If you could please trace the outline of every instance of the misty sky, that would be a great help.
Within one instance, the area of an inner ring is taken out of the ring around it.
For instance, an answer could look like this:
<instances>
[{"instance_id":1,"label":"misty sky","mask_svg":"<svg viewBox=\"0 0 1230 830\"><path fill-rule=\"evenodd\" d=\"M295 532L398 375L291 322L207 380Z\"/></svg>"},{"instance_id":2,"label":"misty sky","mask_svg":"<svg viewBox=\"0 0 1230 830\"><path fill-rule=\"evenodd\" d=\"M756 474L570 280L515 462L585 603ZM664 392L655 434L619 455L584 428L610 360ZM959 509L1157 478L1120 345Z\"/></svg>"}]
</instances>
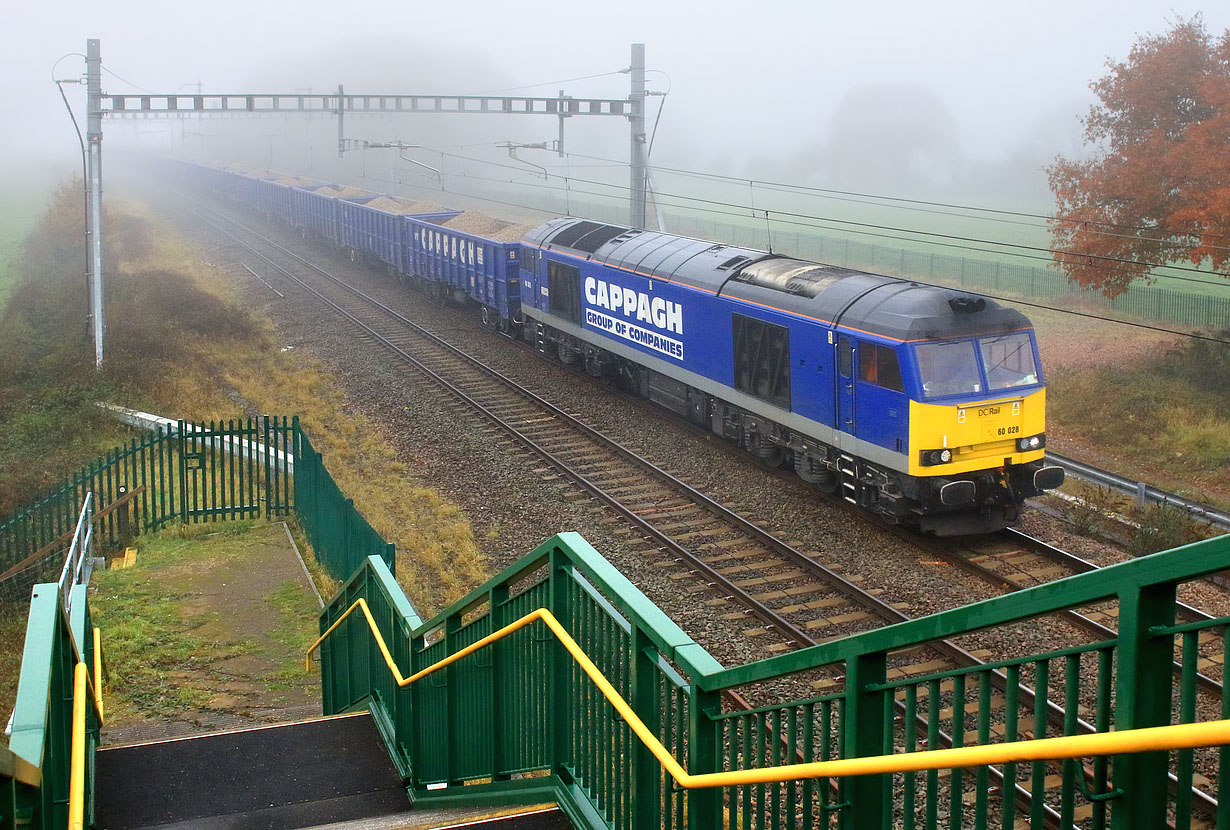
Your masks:
<instances>
[{"instance_id":1,"label":"misty sky","mask_svg":"<svg viewBox=\"0 0 1230 830\"><path fill-rule=\"evenodd\" d=\"M50 159L70 170L78 161L76 139L51 79L52 64L64 53L83 51L86 37L101 37L107 92L175 91L200 81L206 92L321 90L345 82L348 92L484 92L544 83L524 93L554 95L558 80L626 68L631 41L646 42L648 66L669 74L650 74L651 90L671 88L654 151L654 162L745 175L792 175L792 165L813 164L815 150L835 139L834 113L900 131L892 113L906 113L914 124L922 101L936 115L924 129L940 143L981 164L998 163L1029 143L1028 160L1075 152L1080 130L1075 118L1089 106L1088 83L1103 73L1107 57L1124 58L1137 34L1163 32L1168 19L1201 11L1214 34L1230 28L1230 5L1134 0L995 2L754 2L490 2L236 2L190 3L70 2L26 5L21 26L5 26L0 41L5 78L6 162ZM625 124L579 125L569 134L573 152L628 155ZM552 139L556 132L553 120L517 124L468 120L474 142ZM562 84L570 94L622 97L628 93L626 74ZM57 78L78 76L84 61L73 56L59 63ZM81 112L83 89L70 86L70 98ZM408 119L395 129L410 136L415 129Z\"/></svg>"}]
</instances>

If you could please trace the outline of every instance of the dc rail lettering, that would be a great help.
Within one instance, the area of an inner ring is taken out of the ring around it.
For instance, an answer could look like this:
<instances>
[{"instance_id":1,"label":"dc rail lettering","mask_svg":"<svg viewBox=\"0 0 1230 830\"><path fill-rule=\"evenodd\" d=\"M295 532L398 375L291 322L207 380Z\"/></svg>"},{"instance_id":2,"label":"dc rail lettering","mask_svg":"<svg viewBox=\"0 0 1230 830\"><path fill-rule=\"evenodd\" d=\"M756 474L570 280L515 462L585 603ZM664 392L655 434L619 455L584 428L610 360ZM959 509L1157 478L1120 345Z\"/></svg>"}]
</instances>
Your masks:
<instances>
[{"instance_id":1,"label":"dc rail lettering","mask_svg":"<svg viewBox=\"0 0 1230 830\"><path fill-rule=\"evenodd\" d=\"M584 285L586 301L591 305L617 312L629 317L635 315L637 320L651 324L658 328L682 335L682 305L627 288L590 277L586 277Z\"/></svg>"}]
</instances>

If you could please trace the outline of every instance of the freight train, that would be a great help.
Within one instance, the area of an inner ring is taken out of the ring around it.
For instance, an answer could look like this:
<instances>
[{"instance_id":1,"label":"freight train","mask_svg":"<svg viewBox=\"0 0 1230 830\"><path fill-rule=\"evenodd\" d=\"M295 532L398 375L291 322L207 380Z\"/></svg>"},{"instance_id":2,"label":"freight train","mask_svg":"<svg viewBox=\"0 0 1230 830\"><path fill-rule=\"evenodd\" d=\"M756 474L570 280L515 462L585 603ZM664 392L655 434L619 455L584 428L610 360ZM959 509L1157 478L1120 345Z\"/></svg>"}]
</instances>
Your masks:
<instances>
[{"instance_id":1,"label":"freight train","mask_svg":"<svg viewBox=\"0 0 1230 830\"><path fill-rule=\"evenodd\" d=\"M610 380L729 441L737 442L767 466L789 466L801 479L885 519L942 535L991 532L1016 522L1024 499L1061 485L1064 469L1045 463L1045 390L1035 335L1026 316L983 296L709 241L574 218L555 219L534 228L324 183L233 168L186 164L185 175L228 197L384 268L404 282L476 305L485 323L531 343L537 350Z\"/></svg>"}]
</instances>

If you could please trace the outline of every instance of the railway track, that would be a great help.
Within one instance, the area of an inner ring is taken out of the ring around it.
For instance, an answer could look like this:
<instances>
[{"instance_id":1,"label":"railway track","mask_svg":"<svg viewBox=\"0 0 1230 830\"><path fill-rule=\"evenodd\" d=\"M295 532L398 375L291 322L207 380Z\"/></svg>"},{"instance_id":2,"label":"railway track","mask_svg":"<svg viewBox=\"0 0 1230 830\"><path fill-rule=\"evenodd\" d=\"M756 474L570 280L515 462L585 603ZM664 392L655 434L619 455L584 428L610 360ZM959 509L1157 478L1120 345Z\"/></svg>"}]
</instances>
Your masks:
<instances>
[{"instance_id":1,"label":"railway track","mask_svg":"<svg viewBox=\"0 0 1230 830\"><path fill-rule=\"evenodd\" d=\"M918 543L940 557L1006 592L1012 592L1066 577L1098 570L1099 566L1015 529L1005 529L987 537L942 540L918 539ZM1224 660L1222 635L1216 629L1207 629L1199 635L1201 657L1196 681L1200 690L1220 701L1222 683L1204 674L1209 669L1221 670ZM1118 635L1114 627L1116 619L1110 609L1092 609L1084 614L1068 610L1061 617L1099 639L1111 639ZM1210 614L1179 601L1177 617L1180 623L1208 622L1214 619Z\"/></svg>"},{"instance_id":2,"label":"railway track","mask_svg":"<svg viewBox=\"0 0 1230 830\"><path fill-rule=\"evenodd\" d=\"M639 550L652 562L675 567L674 578L712 607L728 609L721 619L739 628L765 653L801 647L909 618L897 608L838 573L839 563L826 561L823 553L801 551L700 492L466 353L436 334L272 240L203 205L195 206L235 225L291 265L286 267L213 220L212 227L356 326L363 333L456 397L467 410L482 414L492 431L532 452L540 474L564 478L602 504L641 535ZM979 658L953 643L942 640L924 653L905 655L890 668L896 677L981 665ZM1061 728L1066 718L1062 708L1048 701L1046 714L1050 723ZM1202 812L1213 809L1217 802L1197 789L1194 800ZM1033 691L1021 686L1021 703L1033 707ZM1029 791L1017 784L1018 802L1031 803ZM991 673L1002 695L1006 681L1002 672ZM1047 806L1040 814L1048 824L1059 819ZM1080 731L1093 731L1094 726L1078 720ZM941 743L952 745L952 736L941 735Z\"/></svg>"}]
</instances>

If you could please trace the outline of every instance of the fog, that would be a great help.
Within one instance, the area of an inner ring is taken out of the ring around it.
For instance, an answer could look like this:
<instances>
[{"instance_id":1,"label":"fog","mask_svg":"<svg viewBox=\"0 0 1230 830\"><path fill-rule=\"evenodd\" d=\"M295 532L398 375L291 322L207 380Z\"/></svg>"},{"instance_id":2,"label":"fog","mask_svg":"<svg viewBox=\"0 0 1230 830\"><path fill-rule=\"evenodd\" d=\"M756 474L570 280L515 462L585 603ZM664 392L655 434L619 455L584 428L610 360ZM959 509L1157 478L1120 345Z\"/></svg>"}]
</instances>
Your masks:
<instances>
[{"instance_id":1,"label":"fog","mask_svg":"<svg viewBox=\"0 0 1230 830\"><path fill-rule=\"evenodd\" d=\"M646 108L651 129L661 108L650 163L664 167L893 195L959 198L1035 210L1049 203L1042 167L1059 154L1082 153L1079 118L1093 101L1087 85L1104 72L1107 58L1123 59L1138 34L1164 32L1170 19L1203 11L1208 28L1216 34L1230 26L1230 8L1131 0L1002 4L981 2L764 2L492 3L329 2L173 4L126 2L74 2L25 8L22 26L6 26L0 38L6 88L4 173L10 177L46 171L65 176L80 168L78 141L51 77L81 78L82 58L86 37L101 38L105 92L163 92L320 92L344 83L347 93L500 93L624 98L628 93L629 44L645 42L651 92ZM347 138L424 145L406 156L443 171L445 187L467 174L466 188L540 187L570 177L569 188L600 180L626 186L627 170L604 160L628 160L628 122L618 118L573 118L565 125L567 156L522 149L514 161L498 142L548 143L558 136L554 117L421 115L347 119ZM388 179L390 190L424 191L442 184L427 170L397 159L391 150L355 152L339 163L333 116L105 122L105 150L139 147L164 153L242 161L326 177ZM658 189L679 192L693 181L656 174ZM64 87L80 119L84 117L84 87ZM557 176L545 181L533 165L550 167Z\"/></svg>"}]
</instances>

